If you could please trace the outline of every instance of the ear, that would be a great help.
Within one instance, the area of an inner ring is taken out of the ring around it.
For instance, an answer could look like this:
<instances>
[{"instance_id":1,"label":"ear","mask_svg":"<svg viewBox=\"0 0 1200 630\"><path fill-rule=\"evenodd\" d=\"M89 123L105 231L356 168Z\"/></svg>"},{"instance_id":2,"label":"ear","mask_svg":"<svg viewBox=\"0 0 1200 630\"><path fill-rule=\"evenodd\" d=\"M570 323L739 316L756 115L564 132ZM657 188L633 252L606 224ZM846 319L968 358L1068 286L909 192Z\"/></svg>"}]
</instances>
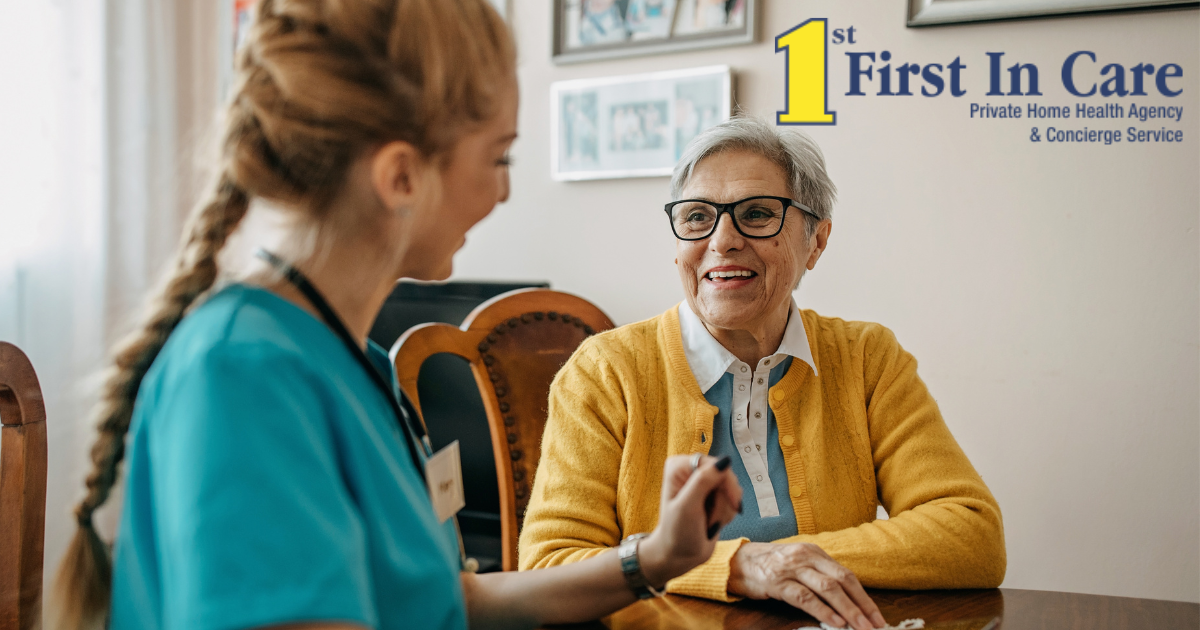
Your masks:
<instances>
[{"instance_id":1,"label":"ear","mask_svg":"<svg viewBox=\"0 0 1200 630\"><path fill-rule=\"evenodd\" d=\"M832 229L832 224L831 220L827 219L820 222L810 242L812 246L808 260L806 262L806 268L810 271L814 269L818 260L827 246L829 237Z\"/></svg>"},{"instance_id":2,"label":"ear","mask_svg":"<svg viewBox=\"0 0 1200 630\"><path fill-rule=\"evenodd\" d=\"M369 169L372 187L382 206L389 210L413 206L425 191L421 189L425 179L424 175L428 167L427 160L417 148L407 142L393 141L378 148L370 159Z\"/></svg>"}]
</instances>

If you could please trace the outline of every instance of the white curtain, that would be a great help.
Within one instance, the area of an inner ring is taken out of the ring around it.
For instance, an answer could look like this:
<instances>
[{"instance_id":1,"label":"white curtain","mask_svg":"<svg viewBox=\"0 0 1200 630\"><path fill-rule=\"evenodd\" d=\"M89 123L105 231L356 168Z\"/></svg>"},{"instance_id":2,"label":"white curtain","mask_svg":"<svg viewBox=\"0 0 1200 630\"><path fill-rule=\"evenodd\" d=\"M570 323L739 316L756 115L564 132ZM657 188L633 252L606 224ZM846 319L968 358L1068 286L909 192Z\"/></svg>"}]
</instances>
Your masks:
<instances>
[{"instance_id":1,"label":"white curtain","mask_svg":"<svg viewBox=\"0 0 1200 630\"><path fill-rule=\"evenodd\" d=\"M47 404L49 445L46 534L46 580L50 581L73 528L69 510L82 494L82 480L88 469L87 450L95 433L88 419L108 347L126 329L146 290L156 282L178 240L181 223L199 191L195 156L213 121L219 76L218 30L220 7L210 0L19 0L0 3L0 173L0 336L25 350L37 370ZM117 510L109 508L101 519L102 527L111 533Z\"/></svg>"}]
</instances>

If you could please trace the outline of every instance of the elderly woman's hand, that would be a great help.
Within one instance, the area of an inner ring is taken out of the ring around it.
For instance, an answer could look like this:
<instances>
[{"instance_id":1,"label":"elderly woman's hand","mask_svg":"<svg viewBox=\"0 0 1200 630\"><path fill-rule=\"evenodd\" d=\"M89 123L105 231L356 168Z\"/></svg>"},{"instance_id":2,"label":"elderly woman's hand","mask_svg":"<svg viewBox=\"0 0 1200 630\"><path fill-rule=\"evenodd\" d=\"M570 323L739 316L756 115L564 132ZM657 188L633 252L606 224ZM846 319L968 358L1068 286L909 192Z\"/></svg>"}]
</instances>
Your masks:
<instances>
[{"instance_id":1,"label":"elderly woman's hand","mask_svg":"<svg viewBox=\"0 0 1200 630\"><path fill-rule=\"evenodd\" d=\"M835 561L816 545L808 543L745 543L732 558L728 589L731 594L754 599L775 599L783 601L812 615L819 621L839 628L849 625L858 630L870 630L874 627L884 627L886 623L878 608L866 593L853 573Z\"/></svg>"}]
</instances>

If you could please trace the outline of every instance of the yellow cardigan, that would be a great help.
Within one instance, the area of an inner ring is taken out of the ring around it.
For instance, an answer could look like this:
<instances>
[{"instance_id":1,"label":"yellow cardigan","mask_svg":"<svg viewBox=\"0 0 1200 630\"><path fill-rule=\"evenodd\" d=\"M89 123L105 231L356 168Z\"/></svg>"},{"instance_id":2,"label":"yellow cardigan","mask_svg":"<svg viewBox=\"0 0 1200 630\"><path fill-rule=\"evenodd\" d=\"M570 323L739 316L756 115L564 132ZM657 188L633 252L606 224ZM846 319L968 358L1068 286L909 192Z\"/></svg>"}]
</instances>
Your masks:
<instances>
[{"instance_id":1,"label":"yellow cardigan","mask_svg":"<svg viewBox=\"0 0 1200 630\"><path fill-rule=\"evenodd\" d=\"M934 400L918 376L915 358L901 348L891 331L881 325L823 317L805 309L802 315L819 378L804 361L793 361L786 375L770 390L769 403L775 413L799 535L775 542L814 542L869 587L908 589L997 587L1003 579L1007 565L999 505L948 430ZM541 457L518 548L521 571L580 561L616 546L625 535L651 531L657 524L662 470L667 456L709 451L716 408L707 402L685 359L676 307L662 315L592 337L579 348L556 377L551 389ZM726 601L731 558L745 540L721 541L709 561L667 584L670 592ZM890 520L875 520L878 502L889 512Z\"/></svg>"}]
</instances>

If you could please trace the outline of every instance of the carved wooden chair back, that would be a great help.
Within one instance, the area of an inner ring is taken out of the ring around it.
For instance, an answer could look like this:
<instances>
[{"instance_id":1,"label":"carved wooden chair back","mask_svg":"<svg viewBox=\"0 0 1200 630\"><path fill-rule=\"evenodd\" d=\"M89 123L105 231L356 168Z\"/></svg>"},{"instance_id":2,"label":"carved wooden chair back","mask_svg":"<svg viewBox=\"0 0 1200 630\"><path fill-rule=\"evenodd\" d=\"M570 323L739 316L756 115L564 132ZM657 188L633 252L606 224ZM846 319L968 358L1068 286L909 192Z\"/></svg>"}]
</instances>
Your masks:
<instances>
[{"instance_id":1,"label":"carved wooden chair back","mask_svg":"<svg viewBox=\"0 0 1200 630\"><path fill-rule=\"evenodd\" d=\"M0 341L0 630L28 630L39 626L41 604L47 463L45 408L36 374L26 355L14 345Z\"/></svg>"},{"instance_id":2,"label":"carved wooden chair back","mask_svg":"<svg viewBox=\"0 0 1200 630\"><path fill-rule=\"evenodd\" d=\"M542 432L546 424L549 387L557 372L587 336L613 328L612 320L595 305L575 295L544 289L523 289L502 294L478 306L459 327L441 323L422 324L407 330L390 350L401 388L420 414L417 380L422 363L433 354L450 353L468 360L486 410L497 470L501 524L502 570L517 569L517 542L540 454Z\"/></svg>"}]
</instances>

